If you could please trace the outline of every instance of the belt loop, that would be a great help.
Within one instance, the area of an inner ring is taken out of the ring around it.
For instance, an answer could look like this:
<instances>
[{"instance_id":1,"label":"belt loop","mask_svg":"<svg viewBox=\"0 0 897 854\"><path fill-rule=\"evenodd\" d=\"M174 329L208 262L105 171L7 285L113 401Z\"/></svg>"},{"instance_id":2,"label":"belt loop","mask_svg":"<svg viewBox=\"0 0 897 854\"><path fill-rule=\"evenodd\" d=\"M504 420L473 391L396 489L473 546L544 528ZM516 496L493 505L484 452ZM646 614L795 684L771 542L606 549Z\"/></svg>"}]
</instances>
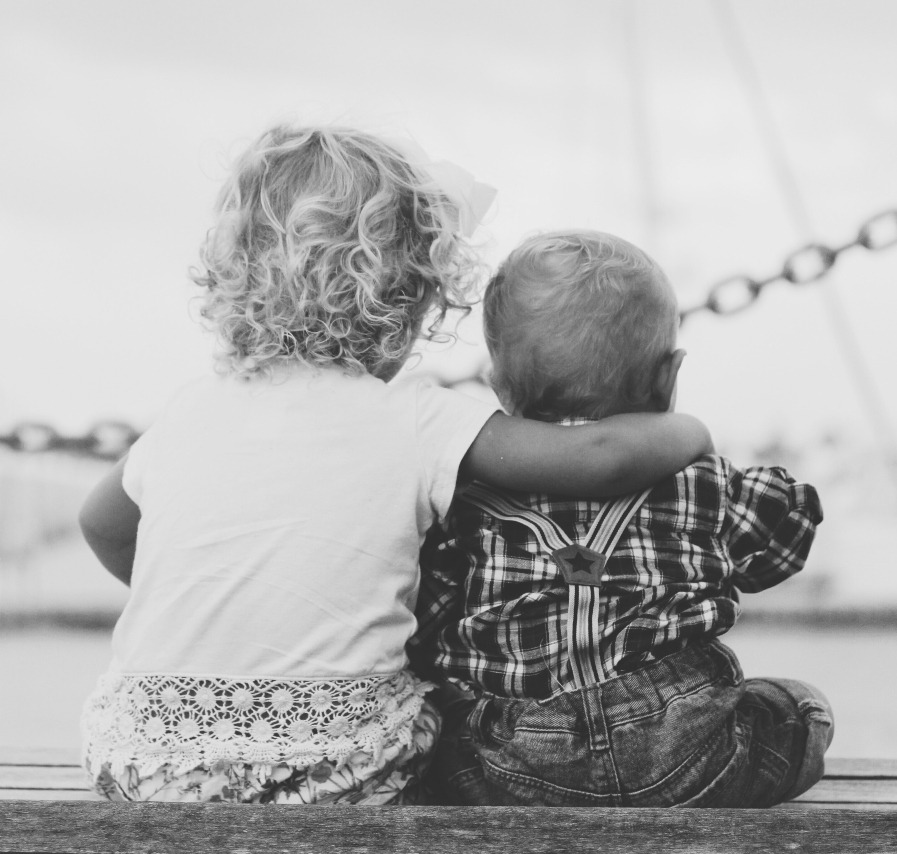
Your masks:
<instances>
[{"instance_id":1,"label":"belt loop","mask_svg":"<svg viewBox=\"0 0 897 854\"><path fill-rule=\"evenodd\" d=\"M598 753L608 750L609 746L606 718L604 713L603 690L601 684L595 684L577 691L576 696L580 697L582 702L584 718L588 726L590 751Z\"/></svg>"}]
</instances>

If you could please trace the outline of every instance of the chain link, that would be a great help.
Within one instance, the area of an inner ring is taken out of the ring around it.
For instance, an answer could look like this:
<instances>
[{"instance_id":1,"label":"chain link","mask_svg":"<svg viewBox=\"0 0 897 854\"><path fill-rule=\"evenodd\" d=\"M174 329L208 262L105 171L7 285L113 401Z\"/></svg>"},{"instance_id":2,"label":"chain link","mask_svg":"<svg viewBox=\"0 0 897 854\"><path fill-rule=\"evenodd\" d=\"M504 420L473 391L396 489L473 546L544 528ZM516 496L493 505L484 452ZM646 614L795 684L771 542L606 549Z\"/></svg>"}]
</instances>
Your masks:
<instances>
[{"instance_id":1,"label":"chain link","mask_svg":"<svg viewBox=\"0 0 897 854\"><path fill-rule=\"evenodd\" d=\"M754 303L766 287L778 281L786 281L792 284L801 285L816 281L829 272L843 252L858 246L875 252L897 245L897 209L884 211L870 218L861 226L855 239L839 248L832 248L820 243L811 243L790 254L785 260L780 272L764 280L757 280L745 275L733 276L716 284L710 289L704 302L680 312L680 319L684 321L690 315L706 310L718 315L729 315L742 311Z\"/></svg>"},{"instance_id":2,"label":"chain link","mask_svg":"<svg viewBox=\"0 0 897 854\"><path fill-rule=\"evenodd\" d=\"M0 444L17 451L32 452L60 451L100 459L117 460L127 451L140 435L134 428L124 422L114 421L99 422L83 436L62 436L51 426L43 423L29 422L19 424L6 435L0 435Z\"/></svg>"},{"instance_id":3,"label":"chain link","mask_svg":"<svg viewBox=\"0 0 897 854\"><path fill-rule=\"evenodd\" d=\"M765 288L780 280L799 285L813 283L829 272L843 252L858 246L871 251L877 251L897 246L897 209L882 211L862 224L855 239L837 249L818 243L811 243L790 254L785 260L780 272L766 279L758 280L746 275L736 275L715 284L702 304L683 310L680 314L681 320L704 309L718 315L730 315L744 310L756 302ZM83 436L62 436L50 425L35 422L21 423L5 435L0 435L0 444L21 452L59 451L108 460L118 460L140 436L139 432L125 422L107 421L97 424Z\"/></svg>"}]
</instances>

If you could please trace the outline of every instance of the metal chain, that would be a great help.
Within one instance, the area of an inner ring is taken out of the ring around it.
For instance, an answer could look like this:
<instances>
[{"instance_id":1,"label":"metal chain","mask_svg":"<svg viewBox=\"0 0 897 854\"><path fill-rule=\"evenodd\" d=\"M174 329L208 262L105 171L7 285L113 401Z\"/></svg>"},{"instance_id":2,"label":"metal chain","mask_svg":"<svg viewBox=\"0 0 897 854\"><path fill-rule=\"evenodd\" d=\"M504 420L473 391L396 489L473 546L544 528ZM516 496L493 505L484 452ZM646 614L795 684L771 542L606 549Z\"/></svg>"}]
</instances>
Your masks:
<instances>
[{"instance_id":1,"label":"metal chain","mask_svg":"<svg viewBox=\"0 0 897 854\"><path fill-rule=\"evenodd\" d=\"M843 252L858 246L875 252L897 245L897 208L874 215L862 225L855 239L841 247L833 248L817 243L808 244L787 257L780 272L766 279L756 280L746 275L733 276L714 285L702 304L683 310L680 314L681 320L700 311L707 310L718 315L729 315L743 310L755 302L766 287L778 281L801 285L816 281L830 270ZM0 435L0 443L14 450L28 452L60 451L99 459L118 460L140 436L139 432L129 425L118 421L100 422L83 436L62 436L50 425L33 422L19 424L6 435Z\"/></svg>"},{"instance_id":2,"label":"metal chain","mask_svg":"<svg viewBox=\"0 0 897 854\"><path fill-rule=\"evenodd\" d=\"M16 451L33 452L60 451L100 459L117 460L126 452L139 436L139 432L125 422L109 421L97 424L83 436L62 436L50 425L34 422L21 423L12 429L9 434L0 435L0 445L5 445Z\"/></svg>"},{"instance_id":3,"label":"metal chain","mask_svg":"<svg viewBox=\"0 0 897 854\"><path fill-rule=\"evenodd\" d=\"M819 243L810 243L787 257L780 272L766 279L756 280L746 275L737 275L719 282L711 288L704 302L680 312L680 319L684 321L690 315L706 310L718 315L728 315L742 311L755 302L766 287L778 281L785 281L797 285L808 284L821 278L832 268L842 253L857 246L874 251L882 250L897 245L897 208L879 213L872 217L861 226L855 239L839 248L832 248Z\"/></svg>"}]
</instances>

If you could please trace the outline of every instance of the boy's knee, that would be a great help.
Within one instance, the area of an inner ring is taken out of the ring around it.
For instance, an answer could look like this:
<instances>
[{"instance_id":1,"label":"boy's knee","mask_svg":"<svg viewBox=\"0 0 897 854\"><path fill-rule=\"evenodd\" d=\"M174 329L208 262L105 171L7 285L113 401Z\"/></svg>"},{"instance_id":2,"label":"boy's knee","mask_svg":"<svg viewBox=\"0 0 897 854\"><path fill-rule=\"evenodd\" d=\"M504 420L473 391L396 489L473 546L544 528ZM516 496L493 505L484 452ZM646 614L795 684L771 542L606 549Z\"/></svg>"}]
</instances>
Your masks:
<instances>
[{"instance_id":1,"label":"boy's knee","mask_svg":"<svg viewBox=\"0 0 897 854\"><path fill-rule=\"evenodd\" d=\"M774 717L782 715L781 723L788 723L799 728L800 734L793 732L791 758L792 768L786 790L777 800L781 801L793 799L809 789L821 779L824 773L824 756L833 739L834 731L834 719L831 704L823 692L802 680L777 679L753 679L748 681L750 692L778 708Z\"/></svg>"},{"instance_id":2,"label":"boy's knee","mask_svg":"<svg viewBox=\"0 0 897 854\"><path fill-rule=\"evenodd\" d=\"M823 752L829 747L832 741L834 733L834 716L831 704L826 695L816 687L803 681L786 679L778 679L774 682L783 688L794 700L800 715L809 730L818 734L814 748L821 744Z\"/></svg>"},{"instance_id":3,"label":"boy's knee","mask_svg":"<svg viewBox=\"0 0 897 854\"><path fill-rule=\"evenodd\" d=\"M799 699L798 705L806 727L807 735L804 761L789 797L793 798L806 791L821 779L824 773L824 755L832 742L834 734L834 718L831 705L826 696L815 687L802 683L810 694Z\"/></svg>"},{"instance_id":4,"label":"boy's knee","mask_svg":"<svg viewBox=\"0 0 897 854\"><path fill-rule=\"evenodd\" d=\"M811 685L806 686L813 691L814 696L803 700L799 703L802 715L809 725L818 729L822 732L823 751L829 747L833 739L834 733L834 716L831 704L823 693Z\"/></svg>"}]
</instances>

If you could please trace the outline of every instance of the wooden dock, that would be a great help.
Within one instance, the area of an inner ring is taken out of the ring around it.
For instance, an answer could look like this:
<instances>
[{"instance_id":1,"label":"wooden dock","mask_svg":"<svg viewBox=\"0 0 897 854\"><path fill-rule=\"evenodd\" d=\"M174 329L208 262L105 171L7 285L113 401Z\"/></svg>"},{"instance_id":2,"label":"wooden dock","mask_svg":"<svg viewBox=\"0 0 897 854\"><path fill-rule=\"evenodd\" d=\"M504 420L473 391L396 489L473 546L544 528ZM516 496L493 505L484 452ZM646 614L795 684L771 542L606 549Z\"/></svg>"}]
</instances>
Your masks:
<instances>
[{"instance_id":1,"label":"wooden dock","mask_svg":"<svg viewBox=\"0 0 897 854\"><path fill-rule=\"evenodd\" d=\"M490 854L507 851L516 854L601 854L608 851L618 854L731 854L769 852L836 854L897 852L897 760L829 759L825 779L795 801L767 810L499 807L264 807L217 804L111 804L90 791L74 752L0 747L0 852L77 852L81 854L143 854L184 851L204 854L292 852L298 854L389 852L396 854Z\"/></svg>"}]
</instances>

